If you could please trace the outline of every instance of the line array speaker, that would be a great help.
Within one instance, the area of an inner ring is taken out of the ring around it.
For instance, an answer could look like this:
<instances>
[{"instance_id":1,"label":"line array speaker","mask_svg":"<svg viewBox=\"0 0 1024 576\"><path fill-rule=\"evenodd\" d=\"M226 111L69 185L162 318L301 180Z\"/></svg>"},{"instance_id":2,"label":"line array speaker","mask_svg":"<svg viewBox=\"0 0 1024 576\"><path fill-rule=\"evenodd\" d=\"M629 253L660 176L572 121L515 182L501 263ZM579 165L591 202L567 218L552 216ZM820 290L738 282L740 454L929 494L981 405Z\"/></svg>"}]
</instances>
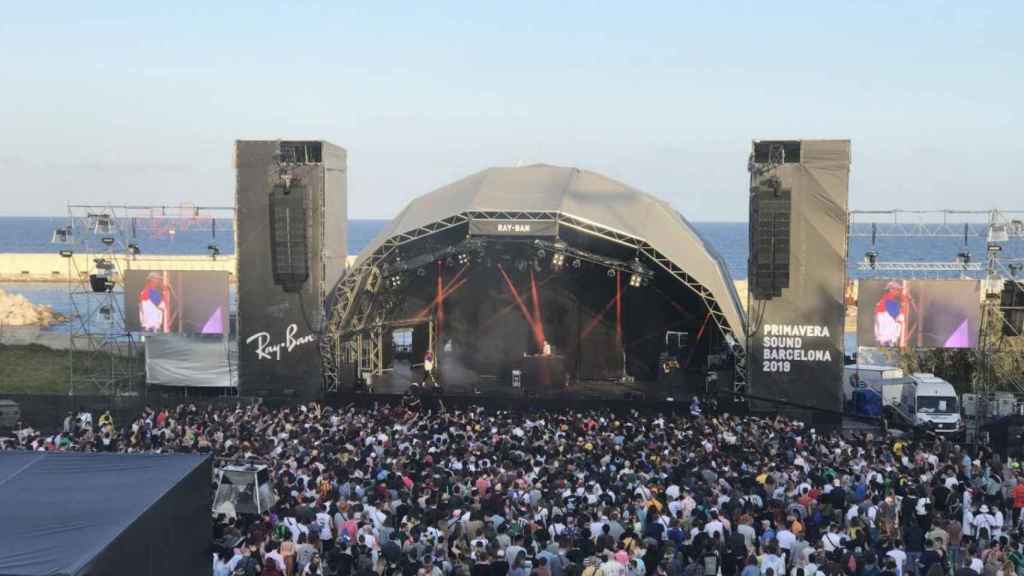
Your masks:
<instances>
[{"instance_id":1,"label":"line array speaker","mask_svg":"<svg viewBox=\"0 0 1024 576\"><path fill-rule=\"evenodd\" d=\"M309 254L307 220L307 188L299 182L274 184L270 198L271 263L274 283L281 286L286 292L298 292L309 278Z\"/></svg>"}]
</instances>

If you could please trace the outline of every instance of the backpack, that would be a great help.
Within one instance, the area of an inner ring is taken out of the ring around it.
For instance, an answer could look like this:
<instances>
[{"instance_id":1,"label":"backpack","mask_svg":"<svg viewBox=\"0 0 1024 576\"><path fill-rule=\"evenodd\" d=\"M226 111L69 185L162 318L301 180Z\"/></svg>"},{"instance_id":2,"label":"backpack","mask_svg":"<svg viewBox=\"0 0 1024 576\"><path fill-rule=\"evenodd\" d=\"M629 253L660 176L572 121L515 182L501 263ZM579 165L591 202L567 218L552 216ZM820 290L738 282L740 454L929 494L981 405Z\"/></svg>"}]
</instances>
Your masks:
<instances>
[{"instance_id":1,"label":"backpack","mask_svg":"<svg viewBox=\"0 0 1024 576\"><path fill-rule=\"evenodd\" d=\"M259 563L253 556L246 556L241 559L236 566L232 576L257 576L260 571Z\"/></svg>"}]
</instances>

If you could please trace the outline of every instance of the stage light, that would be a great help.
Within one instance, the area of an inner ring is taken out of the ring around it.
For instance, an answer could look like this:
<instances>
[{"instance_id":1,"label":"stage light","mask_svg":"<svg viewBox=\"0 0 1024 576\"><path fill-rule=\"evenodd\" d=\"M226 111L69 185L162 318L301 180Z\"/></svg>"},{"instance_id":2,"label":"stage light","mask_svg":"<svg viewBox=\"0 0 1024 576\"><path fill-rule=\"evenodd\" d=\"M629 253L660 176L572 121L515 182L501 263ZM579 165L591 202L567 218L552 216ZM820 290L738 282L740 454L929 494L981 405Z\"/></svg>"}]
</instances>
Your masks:
<instances>
[{"instance_id":1,"label":"stage light","mask_svg":"<svg viewBox=\"0 0 1024 576\"><path fill-rule=\"evenodd\" d=\"M971 257L969 251L964 250L957 254L956 261L962 266L966 268L970 263Z\"/></svg>"},{"instance_id":2,"label":"stage light","mask_svg":"<svg viewBox=\"0 0 1024 576\"><path fill-rule=\"evenodd\" d=\"M518 271L522 272L526 271L528 264L526 260L521 258L519 259L518 259L516 263L516 267Z\"/></svg>"},{"instance_id":3,"label":"stage light","mask_svg":"<svg viewBox=\"0 0 1024 576\"><path fill-rule=\"evenodd\" d=\"M113 237L106 236L102 238L101 237L101 242L106 246L110 246L114 244L115 240Z\"/></svg>"},{"instance_id":4,"label":"stage light","mask_svg":"<svg viewBox=\"0 0 1024 576\"><path fill-rule=\"evenodd\" d=\"M94 219L93 230L94 234L101 235L111 234L113 226L112 217L108 214L95 214L91 215Z\"/></svg>"},{"instance_id":5,"label":"stage light","mask_svg":"<svg viewBox=\"0 0 1024 576\"><path fill-rule=\"evenodd\" d=\"M390 277L388 281L391 289L396 289L402 287L403 279L401 275L395 275Z\"/></svg>"},{"instance_id":6,"label":"stage light","mask_svg":"<svg viewBox=\"0 0 1024 576\"><path fill-rule=\"evenodd\" d=\"M552 268L556 270L560 270L564 265L565 259L565 255L561 253L555 253L552 258Z\"/></svg>"},{"instance_id":7,"label":"stage light","mask_svg":"<svg viewBox=\"0 0 1024 576\"><path fill-rule=\"evenodd\" d=\"M130 255L135 256L141 254L140 247L135 243L128 243L128 251Z\"/></svg>"},{"instance_id":8,"label":"stage light","mask_svg":"<svg viewBox=\"0 0 1024 576\"><path fill-rule=\"evenodd\" d=\"M63 227L59 227L55 229L52 235L51 242L54 243L64 244L72 242L73 234L71 226L65 226Z\"/></svg>"},{"instance_id":9,"label":"stage light","mask_svg":"<svg viewBox=\"0 0 1024 576\"><path fill-rule=\"evenodd\" d=\"M578 258L577 258L572 261L572 267L575 269L580 269L582 266L582 261Z\"/></svg>"},{"instance_id":10,"label":"stage light","mask_svg":"<svg viewBox=\"0 0 1024 576\"><path fill-rule=\"evenodd\" d=\"M207 246L211 259L215 259L220 253L219 247L215 244L210 244Z\"/></svg>"},{"instance_id":11,"label":"stage light","mask_svg":"<svg viewBox=\"0 0 1024 576\"><path fill-rule=\"evenodd\" d=\"M634 287L640 287L643 281L643 277L640 274L634 273L630 276L629 282L629 286Z\"/></svg>"},{"instance_id":12,"label":"stage light","mask_svg":"<svg viewBox=\"0 0 1024 576\"><path fill-rule=\"evenodd\" d=\"M607 276L610 278L614 278L616 275L616 270L609 268L607 271Z\"/></svg>"},{"instance_id":13,"label":"stage light","mask_svg":"<svg viewBox=\"0 0 1024 576\"><path fill-rule=\"evenodd\" d=\"M425 276L426 272L424 268L422 267L421 267L417 269L417 273L416 271L418 277L422 277Z\"/></svg>"},{"instance_id":14,"label":"stage light","mask_svg":"<svg viewBox=\"0 0 1024 576\"><path fill-rule=\"evenodd\" d=\"M865 264L869 266L873 270L876 266L879 255L878 251L871 250L865 253L864 260Z\"/></svg>"},{"instance_id":15,"label":"stage light","mask_svg":"<svg viewBox=\"0 0 1024 576\"><path fill-rule=\"evenodd\" d=\"M66 258L70 258L74 255L72 250L61 250L59 253L61 257Z\"/></svg>"},{"instance_id":16,"label":"stage light","mask_svg":"<svg viewBox=\"0 0 1024 576\"><path fill-rule=\"evenodd\" d=\"M468 265L470 261L470 257L468 254L464 253L460 253L458 256L458 263L463 266Z\"/></svg>"},{"instance_id":17,"label":"stage light","mask_svg":"<svg viewBox=\"0 0 1024 576\"><path fill-rule=\"evenodd\" d=\"M545 259L546 255L546 251L542 248L537 250L537 258L542 260Z\"/></svg>"}]
</instances>

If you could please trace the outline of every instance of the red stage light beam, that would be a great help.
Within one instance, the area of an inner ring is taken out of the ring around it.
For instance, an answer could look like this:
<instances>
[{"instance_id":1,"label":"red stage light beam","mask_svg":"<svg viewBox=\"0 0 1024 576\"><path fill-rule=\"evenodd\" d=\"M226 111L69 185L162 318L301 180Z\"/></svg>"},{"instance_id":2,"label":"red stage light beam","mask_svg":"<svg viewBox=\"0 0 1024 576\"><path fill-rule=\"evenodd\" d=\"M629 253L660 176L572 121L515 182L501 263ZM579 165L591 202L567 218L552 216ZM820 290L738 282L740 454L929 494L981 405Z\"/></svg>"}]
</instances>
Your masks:
<instances>
[{"instance_id":1,"label":"red stage light beam","mask_svg":"<svg viewBox=\"0 0 1024 576\"><path fill-rule=\"evenodd\" d=\"M439 260L437 268L437 295L436 299L437 315L437 338L443 350L442 332L444 321L444 314L443 297L444 293L443 274L443 270L441 262Z\"/></svg>"},{"instance_id":2,"label":"red stage light beam","mask_svg":"<svg viewBox=\"0 0 1024 576\"><path fill-rule=\"evenodd\" d=\"M708 322L711 316L711 312L708 312L696 337L695 344L698 343L703 335Z\"/></svg>"},{"instance_id":3,"label":"red stage light beam","mask_svg":"<svg viewBox=\"0 0 1024 576\"><path fill-rule=\"evenodd\" d=\"M530 274L531 290L533 302L534 321L535 329L539 332L541 342L546 342L546 338L543 329L538 288L535 278L534 272L531 268Z\"/></svg>"},{"instance_id":4,"label":"red stage light beam","mask_svg":"<svg viewBox=\"0 0 1024 576\"><path fill-rule=\"evenodd\" d=\"M486 326L492 323L511 310L516 307L516 303L513 301L494 314L486 321L481 326ZM550 276L539 282L538 286L542 287L555 278L555 276Z\"/></svg>"},{"instance_id":5,"label":"red stage light beam","mask_svg":"<svg viewBox=\"0 0 1024 576\"><path fill-rule=\"evenodd\" d=\"M422 309L411 318L418 320L425 318L432 308L436 306L464 283L466 279L462 279L462 283L458 281L469 265L467 263L456 275L452 280L448 288L435 297L433 301Z\"/></svg>"},{"instance_id":6,"label":"red stage light beam","mask_svg":"<svg viewBox=\"0 0 1024 576\"><path fill-rule=\"evenodd\" d=\"M622 314L621 297L622 293L621 288L621 271L616 271L616 294L615 298L616 310L616 341L621 347L622 343Z\"/></svg>"},{"instance_id":7,"label":"red stage light beam","mask_svg":"<svg viewBox=\"0 0 1024 576\"><path fill-rule=\"evenodd\" d=\"M524 317L530 325L539 350L543 347L542 335L538 330L530 314L518 293L513 283L501 265L499 263L498 268L501 274L509 288Z\"/></svg>"},{"instance_id":8,"label":"red stage light beam","mask_svg":"<svg viewBox=\"0 0 1024 576\"><path fill-rule=\"evenodd\" d=\"M600 322L604 316L616 302L616 298L612 297L599 314L594 317L581 333L580 337L581 339L586 338L589 334Z\"/></svg>"}]
</instances>

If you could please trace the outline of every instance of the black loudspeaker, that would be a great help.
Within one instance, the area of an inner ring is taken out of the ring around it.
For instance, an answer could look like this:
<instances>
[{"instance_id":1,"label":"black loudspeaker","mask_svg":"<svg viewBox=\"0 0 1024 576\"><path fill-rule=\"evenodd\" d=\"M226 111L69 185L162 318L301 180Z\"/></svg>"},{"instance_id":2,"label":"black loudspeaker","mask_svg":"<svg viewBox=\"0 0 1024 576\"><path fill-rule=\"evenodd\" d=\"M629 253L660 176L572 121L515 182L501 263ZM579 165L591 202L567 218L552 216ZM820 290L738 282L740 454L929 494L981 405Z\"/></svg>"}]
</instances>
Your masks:
<instances>
[{"instance_id":1,"label":"black loudspeaker","mask_svg":"<svg viewBox=\"0 0 1024 576\"><path fill-rule=\"evenodd\" d=\"M114 282L110 281L108 277L94 274L89 275L90 286L93 292L100 293L112 291L114 286Z\"/></svg>"},{"instance_id":2,"label":"black loudspeaker","mask_svg":"<svg viewBox=\"0 0 1024 576\"><path fill-rule=\"evenodd\" d=\"M1006 336L1019 336L1024 335L1024 283L1017 281L1005 281L1000 300L1000 307L1004 317L1003 328L1003 334Z\"/></svg>"},{"instance_id":3,"label":"black loudspeaker","mask_svg":"<svg viewBox=\"0 0 1024 576\"><path fill-rule=\"evenodd\" d=\"M765 300L781 296L782 289L789 287L790 271L791 219L792 208L791 191L787 189L782 189L778 179L769 178L751 188L750 208L751 212L751 246L749 280L751 293L755 299Z\"/></svg>"},{"instance_id":4,"label":"black loudspeaker","mask_svg":"<svg viewBox=\"0 0 1024 576\"><path fill-rule=\"evenodd\" d=\"M271 191L270 202L271 265L274 283L280 286L287 292L298 292L309 278L309 235L307 227L307 188L300 182L293 182L276 184Z\"/></svg>"}]
</instances>

